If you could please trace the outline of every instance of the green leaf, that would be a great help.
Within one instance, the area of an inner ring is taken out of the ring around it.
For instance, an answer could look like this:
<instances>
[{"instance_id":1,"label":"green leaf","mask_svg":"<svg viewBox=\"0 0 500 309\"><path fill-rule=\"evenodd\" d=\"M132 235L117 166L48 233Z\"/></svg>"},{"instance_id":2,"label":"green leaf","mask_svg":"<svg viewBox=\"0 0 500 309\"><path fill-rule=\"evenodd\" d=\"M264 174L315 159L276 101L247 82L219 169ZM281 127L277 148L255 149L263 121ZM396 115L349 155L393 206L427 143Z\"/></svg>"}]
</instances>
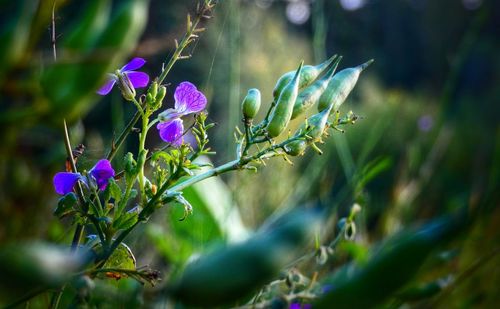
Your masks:
<instances>
[{"instance_id":1,"label":"green leaf","mask_svg":"<svg viewBox=\"0 0 500 309\"><path fill-rule=\"evenodd\" d=\"M136 269L136 260L131 250L125 243L121 243L114 251L110 257L104 265L103 268L129 269L133 270Z\"/></svg>"},{"instance_id":2,"label":"green leaf","mask_svg":"<svg viewBox=\"0 0 500 309\"><path fill-rule=\"evenodd\" d=\"M113 227L117 230L127 229L134 225L138 220L138 212L134 211L130 211L125 213L124 213L116 219L113 222Z\"/></svg>"},{"instance_id":3,"label":"green leaf","mask_svg":"<svg viewBox=\"0 0 500 309\"><path fill-rule=\"evenodd\" d=\"M58 204L55 210L54 211L54 215L58 217L58 218L62 218L65 216L70 214L75 211L74 207L77 203L77 199L76 195L72 192L70 192L59 199Z\"/></svg>"},{"instance_id":4,"label":"green leaf","mask_svg":"<svg viewBox=\"0 0 500 309\"><path fill-rule=\"evenodd\" d=\"M121 189L116 182L114 178L111 178L108 180L108 184L106 188L104 193L105 201L108 202L112 197L115 201L115 203L119 203L122 197L122 191Z\"/></svg>"}]
</instances>

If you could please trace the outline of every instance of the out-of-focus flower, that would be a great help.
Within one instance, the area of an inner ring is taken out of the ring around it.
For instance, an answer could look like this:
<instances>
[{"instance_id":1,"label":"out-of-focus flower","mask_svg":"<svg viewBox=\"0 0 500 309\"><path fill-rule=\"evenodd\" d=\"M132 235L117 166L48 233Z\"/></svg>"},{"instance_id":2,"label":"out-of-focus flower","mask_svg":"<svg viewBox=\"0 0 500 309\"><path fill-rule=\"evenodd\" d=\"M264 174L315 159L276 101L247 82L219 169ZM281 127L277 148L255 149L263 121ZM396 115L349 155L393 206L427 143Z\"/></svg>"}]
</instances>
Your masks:
<instances>
[{"instance_id":1,"label":"out-of-focus flower","mask_svg":"<svg viewBox=\"0 0 500 309\"><path fill-rule=\"evenodd\" d=\"M141 58L133 58L133 59L113 74L108 74L108 79L104 85L97 91L98 94L103 95L107 95L118 81L119 86L126 98L132 94L135 96L135 88L141 88L146 87L149 81L149 76L143 72L139 72L135 71L143 66L147 62Z\"/></svg>"},{"instance_id":2,"label":"out-of-focus flower","mask_svg":"<svg viewBox=\"0 0 500 309\"><path fill-rule=\"evenodd\" d=\"M170 108L159 114L158 119L159 117L160 122L157 126L161 138L175 147L179 147L183 141L183 136L184 126L181 117L189 114L201 112L206 106L207 100L204 94L198 90L192 83L185 81L178 85L175 91L174 96L175 101L174 108Z\"/></svg>"},{"instance_id":3,"label":"out-of-focus flower","mask_svg":"<svg viewBox=\"0 0 500 309\"><path fill-rule=\"evenodd\" d=\"M88 186L87 180L84 176L79 173L65 172L60 172L55 175L53 179L53 183L56 193L63 195L72 192L75 184L80 180ZM99 190L105 190L109 179L115 175L115 172L108 160L104 159L97 162L93 168L89 171L88 175L93 183L97 186Z\"/></svg>"}]
</instances>

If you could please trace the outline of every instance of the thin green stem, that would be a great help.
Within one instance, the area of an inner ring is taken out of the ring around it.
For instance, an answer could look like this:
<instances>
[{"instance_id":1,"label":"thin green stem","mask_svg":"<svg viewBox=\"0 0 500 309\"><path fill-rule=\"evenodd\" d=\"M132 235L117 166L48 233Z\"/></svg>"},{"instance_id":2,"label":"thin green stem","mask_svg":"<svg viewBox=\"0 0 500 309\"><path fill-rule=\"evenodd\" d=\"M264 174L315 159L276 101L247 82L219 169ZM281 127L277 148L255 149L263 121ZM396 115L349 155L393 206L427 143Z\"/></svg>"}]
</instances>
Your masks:
<instances>
[{"instance_id":1,"label":"thin green stem","mask_svg":"<svg viewBox=\"0 0 500 309\"><path fill-rule=\"evenodd\" d=\"M146 201L146 196L144 186L145 188L144 173L144 167L146 162L145 157L147 155L147 151L145 148L145 143L147 135L148 130L149 118L149 113L147 113L143 115L142 122L142 128L140 136L139 147L139 156L144 156L144 159L140 159L139 162L140 166L139 167L139 171L138 175L139 179L139 185L141 196L141 198L143 202L144 205Z\"/></svg>"},{"instance_id":2,"label":"thin green stem","mask_svg":"<svg viewBox=\"0 0 500 309\"><path fill-rule=\"evenodd\" d=\"M198 11L196 16L193 21L188 21L188 25L186 33L178 44L176 49L166 65L162 70L161 74L158 78L158 84L162 83L172 68L176 61L182 58L181 53L182 55L183 50L198 36L194 33L201 31L197 27L202 18L207 17L206 15L214 5L211 1L205 1L202 8Z\"/></svg>"},{"instance_id":3,"label":"thin green stem","mask_svg":"<svg viewBox=\"0 0 500 309\"><path fill-rule=\"evenodd\" d=\"M135 99L131 100L136 107L143 119L145 117L145 113L140 103L134 98Z\"/></svg>"},{"instance_id":4,"label":"thin green stem","mask_svg":"<svg viewBox=\"0 0 500 309\"><path fill-rule=\"evenodd\" d=\"M116 140L116 142L113 142L110 150L106 157L107 159L111 161L113 159L116 154L118 149L121 147L125 140L132 130L134 126L141 117L141 115L140 111L136 111L136 112L132 118Z\"/></svg>"}]
</instances>

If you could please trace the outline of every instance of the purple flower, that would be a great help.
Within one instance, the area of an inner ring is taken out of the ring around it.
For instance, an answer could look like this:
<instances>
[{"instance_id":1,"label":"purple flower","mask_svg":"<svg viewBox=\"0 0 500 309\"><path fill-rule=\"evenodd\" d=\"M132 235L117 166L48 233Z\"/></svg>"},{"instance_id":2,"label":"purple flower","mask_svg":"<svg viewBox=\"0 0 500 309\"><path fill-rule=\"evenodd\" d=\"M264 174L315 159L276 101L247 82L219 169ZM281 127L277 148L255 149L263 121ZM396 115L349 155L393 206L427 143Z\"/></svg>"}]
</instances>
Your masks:
<instances>
[{"instance_id":1,"label":"purple flower","mask_svg":"<svg viewBox=\"0 0 500 309\"><path fill-rule=\"evenodd\" d=\"M82 175L78 173L64 172L59 172L54 176L53 181L56 193L63 195L73 191L73 188L77 181L83 179Z\"/></svg>"},{"instance_id":2,"label":"purple flower","mask_svg":"<svg viewBox=\"0 0 500 309\"><path fill-rule=\"evenodd\" d=\"M121 82L122 93L124 87L130 90L137 88L141 88L146 87L149 81L149 77L146 73L140 72L135 71L143 66L146 62L143 58L134 58L125 65L114 74L108 74L108 79L106 83L97 91L98 94L103 95L107 95L112 89L116 82Z\"/></svg>"},{"instance_id":3,"label":"purple flower","mask_svg":"<svg viewBox=\"0 0 500 309\"><path fill-rule=\"evenodd\" d=\"M183 130L184 132L183 122L180 117L193 113L201 112L206 106L207 100L204 94L198 90L192 83L185 81L178 85L174 94L175 101L174 108L170 108L159 114L159 118L160 122L157 126L161 138L166 142L170 143L175 147L179 147L183 141Z\"/></svg>"},{"instance_id":4,"label":"purple flower","mask_svg":"<svg viewBox=\"0 0 500 309\"><path fill-rule=\"evenodd\" d=\"M99 190L105 190L106 187L110 178L114 177L115 173L115 172L111 165L109 161L105 159L102 159L96 163L94 167L90 170L89 174L94 178Z\"/></svg>"},{"instance_id":5,"label":"purple flower","mask_svg":"<svg viewBox=\"0 0 500 309\"><path fill-rule=\"evenodd\" d=\"M65 172L59 172L54 176L53 181L54 187L57 194L63 195L72 192L75 185L79 180L83 181L88 186L87 179L79 173ZM90 170L89 175L100 190L105 190L109 179L115 175L115 172L112 167L109 161L104 159L97 162L94 167Z\"/></svg>"}]
</instances>

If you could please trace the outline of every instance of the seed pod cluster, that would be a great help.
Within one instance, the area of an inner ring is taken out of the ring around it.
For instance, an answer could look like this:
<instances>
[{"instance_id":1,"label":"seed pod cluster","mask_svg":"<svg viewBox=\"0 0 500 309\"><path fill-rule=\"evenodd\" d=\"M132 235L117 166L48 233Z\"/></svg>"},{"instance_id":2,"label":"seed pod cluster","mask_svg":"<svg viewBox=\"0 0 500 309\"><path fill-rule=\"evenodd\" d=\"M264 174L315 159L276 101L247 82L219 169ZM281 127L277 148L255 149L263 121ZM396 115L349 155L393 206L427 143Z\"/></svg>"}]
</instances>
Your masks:
<instances>
[{"instance_id":1,"label":"seed pod cluster","mask_svg":"<svg viewBox=\"0 0 500 309\"><path fill-rule=\"evenodd\" d=\"M288 125L292 115L293 107L297 98L298 93L299 89L299 80L301 75L301 71L303 66L303 62L301 62L293 78L287 84L283 89L280 94L275 107L271 113L267 127L269 137L276 137L280 135Z\"/></svg>"},{"instance_id":2,"label":"seed pod cluster","mask_svg":"<svg viewBox=\"0 0 500 309\"><path fill-rule=\"evenodd\" d=\"M300 92L294 106L291 119L295 119L300 115L315 104L316 104L323 93L327 88L331 80L342 57L338 57L333 63L331 67L323 77L318 79L313 83Z\"/></svg>"},{"instance_id":3,"label":"seed pod cluster","mask_svg":"<svg viewBox=\"0 0 500 309\"><path fill-rule=\"evenodd\" d=\"M303 66L300 77L299 82L299 90L304 88L308 86L316 80L319 75L330 66L337 56L336 54L329 59L322 63L316 66L309 65ZM273 96L276 101L285 87L293 78L295 74L295 71L290 71L281 76L278 80L274 88L273 92Z\"/></svg>"},{"instance_id":4,"label":"seed pod cluster","mask_svg":"<svg viewBox=\"0 0 500 309\"><path fill-rule=\"evenodd\" d=\"M334 76L329 83L327 88L320 97L318 106L318 110L321 111L328 108L333 103L333 110L337 110L345 100L356 84L358 79L361 72L373 62L373 59L363 64L352 68L348 68L341 71L334 75Z\"/></svg>"},{"instance_id":5,"label":"seed pod cluster","mask_svg":"<svg viewBox=\"0 0 500 309\"><path fill-rule=\"evenodd\" d=\"M242 112L244 117L246 121L253 119L257 114L260 108L261 102L261 94L259 90L255 88L251 88L253 89L249 89L247 94L244 99L242 103Z\"/></svg>"}]
</instances>

